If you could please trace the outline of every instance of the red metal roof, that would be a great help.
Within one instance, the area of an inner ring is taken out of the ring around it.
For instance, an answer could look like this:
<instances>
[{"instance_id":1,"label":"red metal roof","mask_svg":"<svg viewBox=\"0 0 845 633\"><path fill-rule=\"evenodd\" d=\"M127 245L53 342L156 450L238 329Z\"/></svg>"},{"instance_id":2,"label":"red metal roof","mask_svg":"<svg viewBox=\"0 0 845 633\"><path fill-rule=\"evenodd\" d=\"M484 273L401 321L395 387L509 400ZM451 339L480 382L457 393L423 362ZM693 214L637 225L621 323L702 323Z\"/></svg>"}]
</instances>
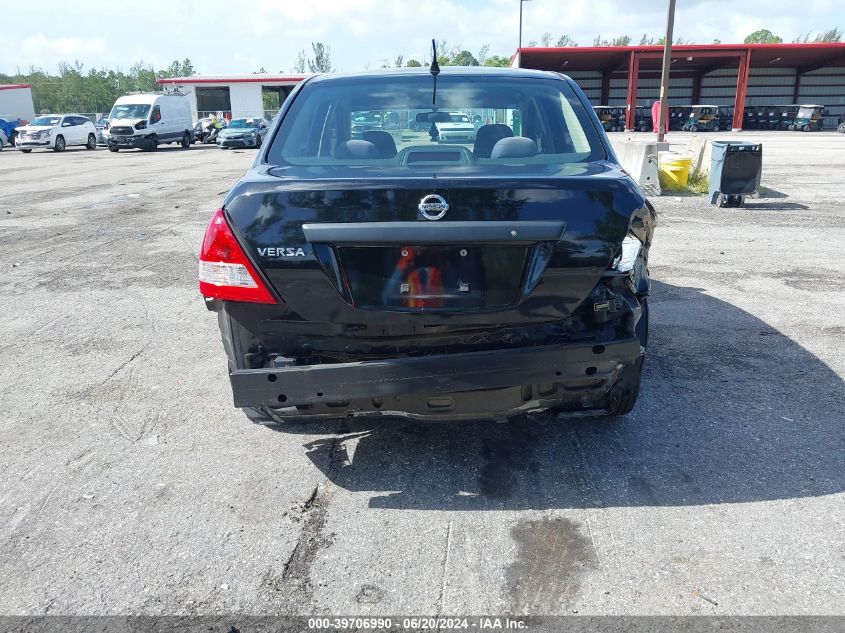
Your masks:
<instances>
[{"instance_id":1,"label":"red metal roof","mask_svg":"<svg viewBox=\"0 0 845 633\"><path fill-rule=\"evenodd\" d=\"M787 44L687 44L672 46L673 69L708 72L720 67L735 64L739 55L749 51L751 67L776 67L797 68L803 72L826 66L845 66L845 43L793 43ZM631 52L639 53L641 70L660 69L663 50L663 46L636 46L608 47L573 47L523 48L517 51L521 54L520 67L567 72L581 70L613 71L625 69Z\"/></svg>"},{"instance_id":2,"label":"red metal roof","mask_svg":"<svg viewBox=\"0 0 845 633\"><path fill-rule=\"evenodd\" d=\"M245 83L300 82L309 75L276 75L256 74L258 75L200 76L170 78L161 78L156 81L160 84L220 84Z\"/></svg>"},{"instance_id":3,"label":"red metal roof","mask_svg":"<svg viewBox=\"0 0 845 633\"><path fill-rule=\"evenodd\" d=\"M31 84L7 84L5 85L0 85L0 90L6 90L19 89L32 88Z\"/></svg>"}]
</instances>

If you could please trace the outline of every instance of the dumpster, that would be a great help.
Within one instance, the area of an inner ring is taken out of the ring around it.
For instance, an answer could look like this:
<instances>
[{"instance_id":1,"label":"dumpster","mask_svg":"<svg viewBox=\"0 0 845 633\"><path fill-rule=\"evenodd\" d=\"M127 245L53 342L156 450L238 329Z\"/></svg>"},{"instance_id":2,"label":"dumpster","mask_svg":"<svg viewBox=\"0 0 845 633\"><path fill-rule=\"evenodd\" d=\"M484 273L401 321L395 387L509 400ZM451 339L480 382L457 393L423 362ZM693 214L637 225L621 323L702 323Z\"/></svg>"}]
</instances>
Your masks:
<instances>
[{"instance_id":1,"label":"dumpster","mask_svg":"<svg viewBox=\"0 0 845 633\"><path fill-rule=\"evenodd\" d=\"M760 187L762 167L762 145L758 143L750 143L739 141L713 141L709 188L711 204L718 204L722 207L741 207L745 196L755 194Z\"/></svg>"}]
</instances>

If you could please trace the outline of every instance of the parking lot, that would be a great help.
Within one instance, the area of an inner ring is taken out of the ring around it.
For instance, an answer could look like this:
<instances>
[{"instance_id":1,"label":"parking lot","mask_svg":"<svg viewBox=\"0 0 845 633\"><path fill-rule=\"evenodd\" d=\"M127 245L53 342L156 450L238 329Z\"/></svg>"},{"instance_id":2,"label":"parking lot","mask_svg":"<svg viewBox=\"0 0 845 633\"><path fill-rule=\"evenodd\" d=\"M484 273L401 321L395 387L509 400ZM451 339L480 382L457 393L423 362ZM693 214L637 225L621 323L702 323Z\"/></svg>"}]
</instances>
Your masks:
<instances>
[{"instance_id":1,"label":"parking lot","mask_svg":"<svg viewBox=\"0 0 845 633\"><path fill-rule=\"evenodd\" d=\"M706 196L670 195L653 201L660 214L652 255L651 331L642 394L634 413L616 421L576 419L546 425L343 420L275 428L254 425L233 406L216 317L206 310L196 288L197 253L205 226L226 192L254 159L255 151L222 151L212 146L164 147L156 153L92 151L0 153L3 192L0 198L0 405L0 612L7 614L290 614L303 613L370 614L564 613L571 614L842 614L845 603L845 317L845 207L845 135L758 132L764 148L763 192L740 210L709 206ZM670 141L682 147L689 135L671 134Z\"/></svg>"}]
</instances>

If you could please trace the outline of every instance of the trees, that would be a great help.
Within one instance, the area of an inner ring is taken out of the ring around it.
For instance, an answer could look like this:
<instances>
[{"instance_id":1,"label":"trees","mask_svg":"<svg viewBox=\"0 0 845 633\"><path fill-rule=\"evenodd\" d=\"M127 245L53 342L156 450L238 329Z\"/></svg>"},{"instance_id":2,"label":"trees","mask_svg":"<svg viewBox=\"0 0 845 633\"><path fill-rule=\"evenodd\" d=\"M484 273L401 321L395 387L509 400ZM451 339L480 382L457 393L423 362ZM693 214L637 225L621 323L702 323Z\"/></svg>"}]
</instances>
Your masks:
<instances>
[{"instance_id":1,"label":"trees","mask_svg":"<svg viewBox=\"0 0 845 633\"><path fill-rule=\"evenodd\" d=\"M815 37L811 39L811 31L802 36L799 36L792 41L795 43L806 43L811 42L815 43L836 42L841 42L842 32L836 27L832 28L832 29L818 33Z\"/></svg>"},{"instance_id":2,"label":"trees","mask_svg":"<svg viewBox=\"0 0 845 633\"><path fill-rule=\"evenodd\" d=\"M478 66L480 65L477 59L467 50L461 50L451 59L451 63L448 65L461 66Z\"/></svg>"},{"instance_id":3,"label":"trees","mask_svg":"<svg viewBox=\"0 0 845 633\"><path fill-rule=\"evenodd\" d=\"M501 56L493 55L488 57L485 61L483 65L487 67L509 67L511 58L506 56Z\"/></svg>"},{"instance_id":4,"label":"trees","mask_svg":"<svg viewBox=\"0 0 845 633\"><path fill-rule=\"evenodd\" d=\"M782 37L775 35L768 29L760 29L750 34L744 39L744 43L749 44L783 43Z\"/></svg>"},{"instance_id":5,"label":"trees","mask_svg":"<svg viewBox=\"0 0 845 633\"><path fill-rule=\"evenodd\" d=\"M632 39L630 36L626 35L616 37L609 40L604 39L599 35L593 40L593 46L630 46Z\"/></svg>"},{"instance_id":6,"label":"trees","mask_svg":"<svg viewBox=\"0 0 845 633\"><path fill-rule=\"evenodd\" d=\"M301 74L305 73L306 67L306 55L305 50L301 50L297 55L297 59L293 67L293 72L296 73Z\"/></svg>"},{"instance_id":7,"label":"trees","mask_svg":"<svg viewBox=\"0 0 845 633\"><path fill-rule=\"evenodd\" d=\"M157 71L149 64L141 60L134 63L126 73L122 70L87 68L79 62L70 63L63 61L58 64L57 74L46 73L42 68L31 67L27 73L18 72L13 75L0 74L0 83L28 83L32 85L33 103L36 112L77 112L90 114L108 112L117 98L133 91L154 91L160 89L156 78L188 76L198 74L189 58L182 61L175 60L167 68Z\"/></svg>"},{"instance_id":8,"label":"trees","mask_svg":"<svg viewBox=\"0 0 845 633\"><path fill-rule=\"evenodd\" d=\"M314 59L308 59L308 67L310 72L315 73L326 73L335 72L331 64L330 47L322 42L312 42L312 48L314 55Z\"/></svg>"},{"instance_id":9,"label":"trees","mask_svg":"<svg viewBox=\"0 0 845 633\"><path fill-rule=\"evenodd\" d=\"M407 60L406 67L422 67L422 65L418 60L414 59Z\"/></svg>"},{"instance_id":10,"label":"trees","mask_svg":"<svg viewBox=\"0 0 845 633\"><path fill-rule=\"evenodd\" d=\"M556 47L577 47L578 43L568 34L564 34L559 37L556 43Z\"/></svg>"}]
</instances>

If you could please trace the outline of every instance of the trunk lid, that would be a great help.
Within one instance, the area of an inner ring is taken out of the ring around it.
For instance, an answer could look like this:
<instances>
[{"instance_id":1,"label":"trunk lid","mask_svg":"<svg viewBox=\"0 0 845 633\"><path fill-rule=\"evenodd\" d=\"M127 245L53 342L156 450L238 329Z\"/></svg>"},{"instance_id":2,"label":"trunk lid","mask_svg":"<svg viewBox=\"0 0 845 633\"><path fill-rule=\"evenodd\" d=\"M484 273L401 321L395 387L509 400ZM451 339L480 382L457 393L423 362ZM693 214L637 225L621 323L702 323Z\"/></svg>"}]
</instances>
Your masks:
<instances>
[{"instance_id":1,"label":"trunk lid","mask_svg":"<svg viewBox=\"0 0 845 633\"><path fill-rule=\"evenodd\" d=\"M626 233L631 212L644 203L618 168L608 163L590 163L526 169L491 174L489 169L450 178L449 173L401 178L360 168L315 169L284 167L258 167L227 196L225 207L239 241L281 299L302 318L340 323L390 322L398 311L452 319L456 313L476 322L519 322L566 317L587 297L614 255Z\"/></svg>"}]
</instances>

